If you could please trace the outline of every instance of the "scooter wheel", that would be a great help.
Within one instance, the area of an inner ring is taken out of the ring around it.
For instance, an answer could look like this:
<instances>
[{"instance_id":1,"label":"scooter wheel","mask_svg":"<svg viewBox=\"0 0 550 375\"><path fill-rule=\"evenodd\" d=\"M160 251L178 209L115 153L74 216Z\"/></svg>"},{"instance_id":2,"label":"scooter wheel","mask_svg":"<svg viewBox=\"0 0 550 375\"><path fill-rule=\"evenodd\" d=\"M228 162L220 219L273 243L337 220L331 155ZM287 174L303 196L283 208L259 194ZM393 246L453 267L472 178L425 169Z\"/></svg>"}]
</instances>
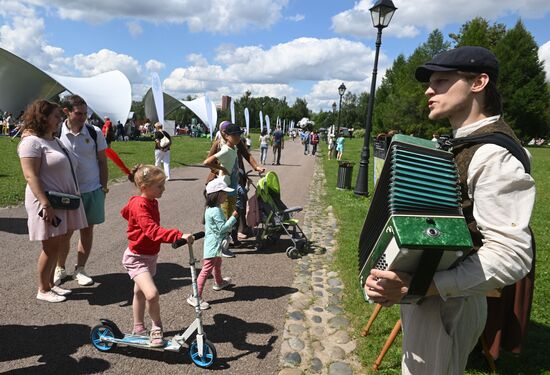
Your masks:
<instances>
[{"instance_id":1,"label":"scooter wheel","mask_svg":"<svg viewBox=\"0 0 550 375\"><path fill-rule=\"evenodd\" d=\"M210 341L206 340L203 341L203 356L201 357L199 356L198 351L197 341L195 339L189 348L189 355L194 364L198 366L203 368L207 368L211 366L215 361L217 357L217 353L215 347Z\"/></svg>"},{"instance_id":2,"label":"scooter wheel","mask_svg":"<svg viewBox=\"0 0 550 375\"><path fill-rule=\"evenodd\" d=\"M114 335L112 329L106 325L100 325L93 327L90 334L90 338L93 346L97 349L104 352L109 351L116 347L116 343L108 342L102 340L102 338L114 338Z\"/></svg>"}]
</instances>

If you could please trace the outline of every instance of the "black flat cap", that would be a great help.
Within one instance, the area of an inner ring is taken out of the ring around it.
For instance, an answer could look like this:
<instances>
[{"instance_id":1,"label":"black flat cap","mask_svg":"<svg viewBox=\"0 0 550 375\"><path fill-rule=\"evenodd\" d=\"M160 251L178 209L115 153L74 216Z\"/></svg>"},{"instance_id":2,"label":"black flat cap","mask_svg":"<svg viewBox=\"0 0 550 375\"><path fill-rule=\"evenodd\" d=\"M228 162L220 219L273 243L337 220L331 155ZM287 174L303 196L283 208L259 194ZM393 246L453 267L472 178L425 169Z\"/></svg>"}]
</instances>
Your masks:
<instances>
[{"instance_id":1,"label":"black flat cap","mask_svg":"<svg viewBox=\"0 0 550 375\"><path fill-rule=\"evenodd\" d=\"M498 78L499 66L498 60L492 52L485 48L477 46L465 46L440 53L432 58L432 60L417 68L415 72L415 78L421 82L428 82L432 72L455 71L460 71L482 73L488 74L491 80L495 82Z\"/></svg>"}]
</instances>

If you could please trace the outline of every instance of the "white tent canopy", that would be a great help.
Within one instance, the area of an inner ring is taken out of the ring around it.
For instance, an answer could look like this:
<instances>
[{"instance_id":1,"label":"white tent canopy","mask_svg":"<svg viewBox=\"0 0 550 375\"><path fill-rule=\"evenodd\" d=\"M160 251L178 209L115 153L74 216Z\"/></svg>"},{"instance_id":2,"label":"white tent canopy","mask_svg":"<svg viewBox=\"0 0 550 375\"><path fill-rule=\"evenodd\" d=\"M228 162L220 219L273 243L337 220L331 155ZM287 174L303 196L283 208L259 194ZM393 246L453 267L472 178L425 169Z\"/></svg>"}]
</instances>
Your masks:
<instances>
[{"instance_id":1,"label":"white tent canopy","mask_svg":"<svg viewBox=\"0 0 550 375\"><path fill-rule=\"evenodd\" d=\"M89 108L101 118L108 116L115 124L118 120L125 124L131 107L131 84L121 71L111 71L91 77L68 77L42 71L42 70L4 49L0 48L0 109L16 114L25 109L28 104L37 99L50 99L66 91L79 95L87 102Z\"/></svg>"},{"instance_id":2,"label":"white tent canopy","mask_svg":"<svg viewBox=\"0 0 550 375\"><path fill-rule=\"evenodd\" d=\"M145 95L143 99L144 109L146 118L150 120L152 124L159 121L158 117L154 98L152 88L149 88ZM164 113L165 117L167 116L178 108L183 106L183 103L174 97L164 92L163 91Z\"/></svg>"},{"instance_id":3,"label":"white tent canopy","mask_svg":"<svg viewBox=\"0 0 550 375\"><path fill-rule=\"evenodd\" d=\"M206 123L209 128L211 137L216 126L217 120L217 112L215 104L205 95L205 96L197 98L191 101L180 101L198 116L205 125Z\"/></svg>"}]
</instances>

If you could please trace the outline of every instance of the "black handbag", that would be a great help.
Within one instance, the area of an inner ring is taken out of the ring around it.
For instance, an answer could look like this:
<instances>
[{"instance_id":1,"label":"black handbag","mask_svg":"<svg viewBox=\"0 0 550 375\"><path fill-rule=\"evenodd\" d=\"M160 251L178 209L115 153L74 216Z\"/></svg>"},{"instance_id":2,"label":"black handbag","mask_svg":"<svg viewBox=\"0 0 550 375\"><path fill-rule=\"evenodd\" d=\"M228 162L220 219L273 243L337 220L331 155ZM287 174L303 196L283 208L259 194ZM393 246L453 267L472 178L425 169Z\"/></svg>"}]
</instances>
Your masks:
<instances>
[{"instance_id":1,"label":"black handbag","mask_svg":"<svg viewBox=\"0 0 550 375\"><path fill-rule=\"evenodd\" d=\"M78 209L80 206L81 197L76 195L64 193L53 191L45 191L45 194L51 206L55 209L74 210Z\"/></svg>"},{"instance_id":2,"label":"black handbag","mask_svg":"<svg viewBox=\"0 0 550 375\"><path fill-rule=\"evenodd\" d=\"M81 197L77 195L53 191L45 191L45 194L50 204L54 209L75 210L80 207ZM69 160L71 171L75 184L78 190L78 183L74 171L71 159L67 151L63 145L56 139L59 145Z\"/></svg>"}]
</instances>

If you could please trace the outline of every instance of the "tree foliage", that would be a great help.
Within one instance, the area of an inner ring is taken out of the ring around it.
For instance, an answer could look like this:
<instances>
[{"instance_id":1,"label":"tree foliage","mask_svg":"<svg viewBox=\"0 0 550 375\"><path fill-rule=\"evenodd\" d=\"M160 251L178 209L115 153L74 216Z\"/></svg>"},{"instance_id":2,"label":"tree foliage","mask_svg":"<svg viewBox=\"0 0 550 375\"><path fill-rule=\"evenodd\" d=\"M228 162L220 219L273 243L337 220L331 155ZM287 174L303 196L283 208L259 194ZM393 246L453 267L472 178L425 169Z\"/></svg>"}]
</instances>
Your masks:
<instances>
[{"instance_id":1,"label":"tree foliage","mask_svg":"<svg viewBox=\"0 0 550 375\"><path fill-rule=\"evenodd\" d=\"M522 138L545 137L549 130L548 106L550 99L546 85L546 78L542 63L538 57L538 47L533 37L525 28L522 22L518 21L514 28L510 29L499 42L496 46L494 51L500 62L500 69L498 87L503 99L504 118Z\"/></svg>"},{"instance_id":2,"label":"tree foliage","mask_svg":"<svg viewBox=\"0 0 550 375\"><path fill-rule=\"evenodd\" d=\"M398 56L390 69L388 69L376 94L373 121L372 134L385 133L391 130L396 130L406 134L413 134L417 136L427 137L443 128L445 124L441 122L430 123L427 119L427 104L424 94L426 87L415 80L414 73L417 67L430 59L435 55L450 48L450 43L444 41L443 34L438 30L434 30L429 36L427 41L417 48L408 59L403 55Z\"/></svg>"},{"instance_id":3,"label":"tree foliage","mask_svg":"<svg viewBox=\"0 0 550 375\"><path fill-rule=\"evenodd\" d=\"M450 33L449 36L455 43L454 47L469 46L480 46L488 49L493 50L497 44L503 37L506 32L506 28L504 24L500 23L494 23L491 27L488 21L481 17L477 17L461 26L459 34Z\"/></svg>"}]
</instances>

